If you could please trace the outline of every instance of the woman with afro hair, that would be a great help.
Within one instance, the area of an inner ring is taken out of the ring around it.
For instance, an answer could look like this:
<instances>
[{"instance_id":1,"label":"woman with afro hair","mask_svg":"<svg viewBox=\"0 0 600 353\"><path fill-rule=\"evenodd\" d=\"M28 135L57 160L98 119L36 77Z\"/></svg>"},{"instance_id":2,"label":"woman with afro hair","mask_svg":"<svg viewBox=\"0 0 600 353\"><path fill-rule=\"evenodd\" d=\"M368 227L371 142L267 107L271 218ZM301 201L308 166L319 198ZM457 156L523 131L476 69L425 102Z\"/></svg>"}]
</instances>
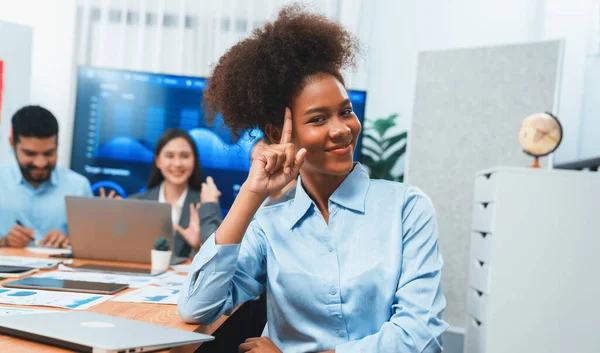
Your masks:
<instances>
[{"instance_id":1,"label":"woman with afro hair","mask_svg":"<svg viewBox=\"0 0 600 353\"><path fill-rule=\"evenodd\" d=\"M282 9L277 18L234 46L221 57L212 74L205 96L205 104L209 114L222 113L225 122L234 132L257 127L263 131L268 143L257 151L247 178L227 215L218 229L204 244L194 259L178 305L179 314L186 322L207 324L266 291L269 337L249 339L239 347L239 352L441 352L441 336L448 325L440 318L446 303L440 286L442 265L435 214L431 201L417 188L394 182L371 179L361 165L352 161L361 126L351 107L341 70L354 65L358 50L358 43L349 32L333 21L295 5ZM294 199L272 206L260 207L268 195L280 190L296 177L298 182Z\"/></svg>"}]
</instances>

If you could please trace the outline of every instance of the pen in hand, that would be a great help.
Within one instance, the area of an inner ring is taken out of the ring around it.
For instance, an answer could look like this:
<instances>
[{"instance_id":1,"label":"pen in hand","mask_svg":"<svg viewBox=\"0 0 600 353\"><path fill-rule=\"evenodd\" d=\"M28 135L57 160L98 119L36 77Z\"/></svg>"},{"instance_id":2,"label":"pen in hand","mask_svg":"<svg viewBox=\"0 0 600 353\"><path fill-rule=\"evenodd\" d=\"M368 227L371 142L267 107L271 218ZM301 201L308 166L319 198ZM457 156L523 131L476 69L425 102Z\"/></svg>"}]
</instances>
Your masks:
<instances>
[{"instance_id":1,"label":"pen in hand","mask_svg":"<svg viewBox=\"0 0 600 353\"><path fill-rule=\"evenodd\" d=\"M39 241L37 241L33 236L31 239L34 243L36 246L40 246L40 247L42 246ZM19 226L24 227L22 223L18 220L16 220L16 222Z\"/></svg>"}]
</instances>

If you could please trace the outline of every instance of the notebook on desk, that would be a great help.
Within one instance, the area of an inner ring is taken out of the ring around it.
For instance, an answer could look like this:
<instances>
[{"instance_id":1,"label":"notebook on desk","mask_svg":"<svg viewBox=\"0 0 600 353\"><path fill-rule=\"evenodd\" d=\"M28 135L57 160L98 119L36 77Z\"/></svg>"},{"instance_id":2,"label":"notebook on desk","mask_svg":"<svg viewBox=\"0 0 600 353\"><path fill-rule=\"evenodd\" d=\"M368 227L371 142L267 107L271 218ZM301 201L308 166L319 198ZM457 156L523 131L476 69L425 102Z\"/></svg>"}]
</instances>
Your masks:
<instances>
[{"instance_id":1,"label":"notebook on desk","mask_svg":"<svg viewBox=\"0 0 600 353\"><path fill-rule=\"evenodd\" d=\"M86 352L118 353L127 352L146 352L166 349L179 346L198 343L213 340L214 337L206 335L107 315L85 312L61 312L10 316L0 317L0 333L56 346L72 350Z\"/></svg>"}]
</instances>

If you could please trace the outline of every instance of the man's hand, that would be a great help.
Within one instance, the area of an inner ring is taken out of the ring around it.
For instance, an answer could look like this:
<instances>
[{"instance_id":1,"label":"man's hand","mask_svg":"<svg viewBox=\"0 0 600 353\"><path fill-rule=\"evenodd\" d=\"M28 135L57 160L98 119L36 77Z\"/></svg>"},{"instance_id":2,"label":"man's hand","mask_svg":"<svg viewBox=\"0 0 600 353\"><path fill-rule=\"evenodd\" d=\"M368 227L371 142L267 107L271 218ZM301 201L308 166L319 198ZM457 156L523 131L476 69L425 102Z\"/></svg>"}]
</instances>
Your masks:
<instances>
[{"instance_id":1,"label":"man's hand","mask_svg":"<svg viewBox=\"0 0 600 353\"><path fill-rule=\"evenodd\" d=\"M111 190L109 194L107 195L105 190L102 186L99 190L99 195L101 198L116 199L122 199L122 197L121 196L117 194L115 190Z\"/></svg>"},{"instance_id":2,"label":"man's hand","mask_svg":"<svg viewBox=\"0 0 600 353\"><path fill-rule=\"evenodd\" d=\"M257 337L255 338L248 338L244 343L239 346L239 353L245 353L243 352L254 353L283 353L268 337Z\"/></svg>"},{"instance_id":3,"label":"man's hand","mask_svg":"<svg viewBox=\"0 0 600 353\"><path fill-rule=\"evenodd\" d=\"M63 248L67 247L70 243L68 238L65 234L60 231L56 230L50 230L46 235L40 242L39 245L44 246L58 248Z\"/></svg>"},{"instance_id":4,"label":"man's hand","mask_svg":"<svg viewBox=\"0 0 600 353\"><path fill-rule=\"evenodd\" d=\"M11 247L22 248L27 246L34 238L34 230L30 228L27 228L17 224L15 224L9 231L6 236L6 246Z\"/></svg>"}]
</instances>

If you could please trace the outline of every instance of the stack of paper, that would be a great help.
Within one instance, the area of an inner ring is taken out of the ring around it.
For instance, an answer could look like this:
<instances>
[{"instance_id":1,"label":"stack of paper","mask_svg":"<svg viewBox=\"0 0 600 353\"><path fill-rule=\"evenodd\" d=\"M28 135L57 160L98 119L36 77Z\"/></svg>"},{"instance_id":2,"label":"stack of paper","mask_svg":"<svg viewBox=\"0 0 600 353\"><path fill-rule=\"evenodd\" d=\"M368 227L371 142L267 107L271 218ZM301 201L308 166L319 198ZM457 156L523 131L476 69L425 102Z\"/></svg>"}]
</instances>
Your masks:
<instances>
[{"instance_id":1,"label":"stack of paper","mask_svg":"<svg viewBox=\"0 0 600 353\"><path fill-rule=\"evenodd\" d=\"M60 248L40 247L26 247L25 249L30 252L38 254L55 255L67 255L72 253L71 249L69 248Z\"/></svg>"}]
</instances>

